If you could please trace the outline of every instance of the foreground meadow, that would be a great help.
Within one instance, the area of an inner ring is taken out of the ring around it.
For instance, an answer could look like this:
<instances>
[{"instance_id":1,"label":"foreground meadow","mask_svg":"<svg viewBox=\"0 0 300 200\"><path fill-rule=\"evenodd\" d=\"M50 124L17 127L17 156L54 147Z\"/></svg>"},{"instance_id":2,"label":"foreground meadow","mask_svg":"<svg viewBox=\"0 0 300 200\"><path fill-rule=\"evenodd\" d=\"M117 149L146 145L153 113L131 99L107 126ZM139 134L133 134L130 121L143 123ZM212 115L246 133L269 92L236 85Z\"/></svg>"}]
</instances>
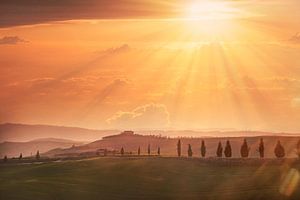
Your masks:
<instances>
[{"instance_id":1,"label":"foreground meadow","mask_svg":"<svg viewBox=\"0 0 300 200\"><path fill-rule=\"evenodd\" d=\"M52 162L28 164L0 164L0 199L6 200L19 199L26 200L37 199L41 200L64 199L80 200L101 199L180 199L210 199L235 200L239 199L243 200L248 199L300 199L300 194L299 173L300 167L298 162L291 164L291 162L271 163L256 162L247 161L240 164L235 160L216 161L210 160L210 161L198 159L151 157L147 158L100 158L75 161Z\"/></svg>"}]
</instances>

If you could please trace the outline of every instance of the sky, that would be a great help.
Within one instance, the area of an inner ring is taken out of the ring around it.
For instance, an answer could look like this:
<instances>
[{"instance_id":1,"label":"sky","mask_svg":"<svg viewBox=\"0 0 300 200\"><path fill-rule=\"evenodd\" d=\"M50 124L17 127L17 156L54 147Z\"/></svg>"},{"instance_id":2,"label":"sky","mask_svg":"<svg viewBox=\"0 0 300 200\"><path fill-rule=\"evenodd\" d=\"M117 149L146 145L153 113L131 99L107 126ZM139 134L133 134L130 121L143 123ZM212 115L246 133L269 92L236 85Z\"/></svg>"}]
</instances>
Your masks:
<instances>
[{"instance_id":1,"label":"sky","mask_svg":"<svg viewBox=\"0 0 300 200\"><path fill-rule=\"evenodd\" d=\"M281 132L300 132L300 32L300 0L247 0L241 1L235 0L164 0L148 1L126 0L107 1L101 0L64 0L60 1L48 0L41 1L3 0L0 7L0 123L12 122L17 123L62 125L83 127L97 129L166 129L199 130L216 129L255 130Z\"/></svg>"}]
</instances>

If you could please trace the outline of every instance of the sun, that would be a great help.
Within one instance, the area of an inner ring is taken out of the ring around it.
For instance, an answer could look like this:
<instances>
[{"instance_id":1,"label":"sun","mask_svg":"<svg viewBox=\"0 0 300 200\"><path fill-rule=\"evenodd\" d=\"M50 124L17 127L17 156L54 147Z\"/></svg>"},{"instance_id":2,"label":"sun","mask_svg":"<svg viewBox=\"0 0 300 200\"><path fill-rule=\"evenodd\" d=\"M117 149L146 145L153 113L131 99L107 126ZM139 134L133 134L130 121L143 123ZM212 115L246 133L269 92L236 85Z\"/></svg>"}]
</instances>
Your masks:
<instances>
[{"instance_id":1,"label":"sun","mask_svg":"<svg viewBox=\"0 0 300 200\"><path fill-rule=\"evenodd\" d=\"M227 1L215 0L207 1L209 0L190 1L185 5L182 18L184 26L184 29L192 35L197 37L204 36L200 38L208 38L209 41L222 40L231 36L233 32L239 31L238 20L236 19L243 17L245 12L237 8L231 3Z\"/></svg>"},{"instance_id":2,"label":"sun","mask_svg":"<svg viewBox=\"0 0 300 200\"><path fill-rule=\"evenodd\" d=\"M196 1L189 4L187 5L185 11L185 18L188 19L192 20L213 19L226 19L230 18L235 17L236 13L236 9L232 8L228 3L219 1Z\"/></svg>"}]
</instances>

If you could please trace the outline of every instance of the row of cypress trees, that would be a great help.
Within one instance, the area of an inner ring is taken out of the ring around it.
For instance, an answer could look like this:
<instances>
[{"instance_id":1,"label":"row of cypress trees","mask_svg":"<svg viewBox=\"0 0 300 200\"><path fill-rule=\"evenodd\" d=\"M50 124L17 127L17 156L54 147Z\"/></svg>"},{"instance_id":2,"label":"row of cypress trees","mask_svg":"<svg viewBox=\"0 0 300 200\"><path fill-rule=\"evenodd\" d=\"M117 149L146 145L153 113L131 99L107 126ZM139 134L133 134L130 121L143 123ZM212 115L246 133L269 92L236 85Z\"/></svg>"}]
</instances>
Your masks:
<instances>
[{"instance_id":1,"label":"row of cypress trees","mask_svg":"<svg viewBox=\"0 0 300 200\"><path fill-rule=\"evenodd\" d=\"M221 141L220 143L219 141L218 146L216 152L216 156L218 157L222 157L224 152L224 156L228 158L232 157L232 150L231 145L229 140L228 139L223 153L223 149ZM283 146L281 144L279 140L275 146L274 153L277 158L281 158L285 157L285 150ZM246 139L244 139L244 141L241 147L240 151L241 157L245 158L249 157L250 148L247 143ZM264 143L263 139L260 139L260 142L257 151L258 151L261 158L264 158L264 152L265 150ZM202 157L206 157L206 147L204 139L203 141L202 139L200 151ZM178 157L181 157L182 153L181 146L181 140L179 139L177 143L177 153ZM193 153L191 144L188 144L188 157L192 157ZM300 139L297 144L296 151L296 153L300 159ZM38 150L35 157L38 161L40 158L40 154ZM148 155L152 154L151 153L150 145L149 143L147 150ZM122 156L123 155L125 154L125 151L123 147L122 147L120 152ZM139 145L137 152L139 156L141 153L141 149ZM160 155L161 153L160 147L158 147L157 151L157 155ZM3 159L5 163L8 159L9 158L5 155ZM22 152L19 157L20 161L23 157Z\"/></svg>"},{"instance_id":2,"label":"row of cypress trees","mask_svg":"<svg viewBox=\"0 0 300 200\"><path fill-rule=\"evenodd\" d=\"M226 145L223 152L222 142L219 142L218 145L216 152L216 156L218 157L222 157L224 152L224 156L228 158L232 157L232 150L231 145L229 140L226 140ZM279 140L275 146L274 153L277 158L281 158L285 157L285 150L283 146L281 144ZM240 151L241 157L245 158L249 157L250 148L247 143L246 139L244 139L243 143L240 149ZM257 151L258 151L261 158L265 158L264 157L265 148L263 139L260 139L260 142ZM204 140L202 140L201 145L200 151L202 157L205 157L206 153L206 148ZM178 140L177 147L177 154L179 158L181 155L181 140ZM190 144L188 144L188 149L187 154L188 152L188 157L192 157L193 153L192 148ZM296 151L296 153L300 159L300 139L297 144Z\"/></svg>"},{"instance_id":3,"label":"row of cypress trees","mask_svg":"<svg viewBox=\"0 0 300 200\"><path fill-rule=\"evenodd\" d=\"M232 156L232 148L229 140L227 140L226 143L224 150L221 142L218 143L218 146L216 152L216 156L219 157L223 157L223 153L226 158L231 158ZM283 146L281 144L279 140L275 146L274 153L277 158L281 158L285 157L285 150ZM246 158L249 157L250 149L250 147L249 147L246 139L244 139L242 146L241 144L240 153L242 158ZM260 143L259 143L257 151L258 151L261 158L264 158L265 147L263 139L260 139ZM200 150L201 156L204 158L206 155L206 147L205 142L206 141L202 140ZM178 157L181 157L182 153L181 142L180 138L177 143L177 153ZM188 144L188 148L187 152L189 158L193 156L193 152L191 144ZM297 145L297 154L300 159L300 139ZM148 155L150 155L151 154L150 145L149 143L147 150ZM141 151L140 147L138 147L137 155L141 155ZM123 146L120 152L123 156L125 152ZM158 147L157 151L157 155L160 155L160 147Z\"/></svg>"},{"instance_id":4,"label":"row of cypress trees","mask_svg":"<svg viewBox=\"0 0 300 200\"><path fill-rule=\"evenodd\" d=\"M40 156L39 149L36 154L35 158L38 160L40 159ZM23 158L23 154L21 152L18 158L20 160L24 159ZM6 154L3 159L4 162L7 162L8 160L8 158Z\"/></svg>"},{"instance_id":5,"label":"row of cypress trees","mask_svg":"<svg viewBox=\"0 0 300 200\"><path fill-rule=\"evenodd\" d=\"M221 142L218 143L218 146L216 152L216 156L219 157L223 157L223 153L226 158L231 158L232 156L232 150L231 145L229 140L227 140L226 143L224 150ZM285 150L280 141L278 141L275 147L274 152L274 153L277 158L281 158L285 157ZM246 158L249 157L250 149L250 147L249 147L246 139L244 139L243 143L240 149L240 153L242 158ZM260 142L257 150L260 156L260 158L264 158L265 147L263 139L260 139ZM204 139L203 141L202 139L200 151L202 157L204 158L206 155L206 147ZM179 139L177 143L177 153L178 157L181 157L182 153L181 146L181 140ZM188 149L187 151L188 157L192 157L193 153L191 144L188 144ZM296 153L300 159L300 139L297 144L297 149ZM150 145L149 143L147 150L148 155L152 154L151 153L150 149ZM141 150L139 146L137 151L138 155L141 155ZM121 151L121 155L124 155L124 149L122 146ZM160 147L158 147L157 154L158 155L160 155Z\"/></svg>"},{"instance_id":6,"label":"row of cypress trees","mask_svg":"<svg viewBox=\"0 0 300 200\"><path fill-rule=\"evenodd\" d=\"M151 150L150 145L149 143L147 150L147 154L150 155L151 154ZM125 154L125 151L123 146L120 151L120 154L123 155ZM137 153L139 155L141 155L141 149L139 145ZM158 147L157 150L157 155L161 155L160 154L161 150L160 152L160 147Z\"/></svg>"}]
</instances>

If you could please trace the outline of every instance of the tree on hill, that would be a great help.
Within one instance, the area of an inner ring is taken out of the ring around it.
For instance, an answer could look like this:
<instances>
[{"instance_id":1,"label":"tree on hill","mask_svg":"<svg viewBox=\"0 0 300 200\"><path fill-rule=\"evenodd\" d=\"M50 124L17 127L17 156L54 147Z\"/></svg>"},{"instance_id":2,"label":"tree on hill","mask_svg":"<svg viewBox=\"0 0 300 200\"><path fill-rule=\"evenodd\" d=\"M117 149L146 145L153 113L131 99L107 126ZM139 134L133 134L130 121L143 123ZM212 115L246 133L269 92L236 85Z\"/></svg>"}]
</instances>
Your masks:
<instances>
[{"instance_id":1,"label":"tree on hill","mask_svg":"<svg viewBox=\"0 0 300 200\"><path fill-rule=\"evenodd\" d=\"M201 145L201 156L204 157L205 157L206 153L206 148L204 140L202 140Z\"/></svg>"},{"instance_id":2,"label":"tree on hill","mask_svg":"<svg viewBox=\"0 0 300 200\"><path fill-rule=\"evenodd\" d=\"M264 146L264 142L262 138L261 137L259 146L258 151L260 155L260 158L264 158L264 150L265 150Z\"/></svg>"},{"instance_id":3,"label":"tree on hill","mask_svg":"<svg viewBox=\"0 0 300 200\"><path fill-rule=\"evenodd\" d=\"M249 148L246 140L245 138L244 141L241 147L240 154L241 152L241 157L246 158L249 156L250 146Z\"/></svg>"},{"instance_id":4,"label":"tree on hill","mask_svg":"<svg viewBox=\"0 0 300 200\"><path fill-rule=\"evenodd\" d=\"M221 142L219 142L218 145L216 153L217 157L222 157L223 152L223 148Z\"/></svg>"},{"instance_id":5,"label":"tree on hill","mask_svg":"<svg viewBox=\"0 0 300 200\"><path fill-rule=\"evenodd\" d=\"M157 153L160 157L160 147L158 147L158 149Z\"/></svg>"},{"instance_id":6,"label":"tree on hill","mask_svg":"<svg viewBox=\"0 0 300 200\"><path fill-rule=\"evenodd\" d=\"M148 155L152 154L151 153L150 143L149 145L148 143Z\"/></svg>"},{"instance_id":7,"label":"tree on hill","mask_svg":"<svg viewBox=\"0 0 300 200\"><path fill-rule=\"evenodd\" d=\"M20 161L22 158L22 153L20 153L19 158Z\"/></svg>"},{"instance_id":8,"label":"tree on hill","mask_svg":"<svg viewBox=\"0 0 300 200\"><path fill-rule=\"evenodd\" d=\"M8 158L6 154L3 159L4 162L7 162L8 160Z\"/></svg>"},{"instance_id":9,"label":"tree on hill","mask_svg":"<svg viewBox=\"0 0 300 200\"><path fill-rule=\"evenodd\" d=\"M285 150L283 146L281 145L280 141L278 141L274 150L275 156L278 158L283 158L285 155Z\"/></svg>"},{"instance_id":10,"label":"tree on hill","mask_svg":"<svg viewBox=\"0 0 300 200\"><path fill-rule=\"evenodd\" d=\"M124 154L124 148L122 147L120 152L123 157Z\"/></svg>"},{"instance_id":11,"label":"tree on hill","mask_svg":"<svg viewBox=\"0 0 300 200\"><path fill-rule=\"evenodd\" d=\"M225 157L229 158L232 157L232 151L231 147L230 142L231 141L227 140L226 145L224 151Z\"/></svg>"},{"instance_id":12,"label":"tree on hill","mask_svg":"<svg viewBox=\"0 0 300 200\"><path fill-rule=\"evenodd\" d=\"M141 152L140 147L139 145L138 150L138 154L139 156Z\"/></svg>"},{"instance_id":13,"label":"tree on hill","mask_svg":"<svg viewBox=\"0 0 300 200\"><path fill-rule=\"evenodd\" d=\"M188 145L188 157L192 157L193 154L191 145L189 143Z\"/></svg>"},{"instance_id":14,"label":"tree on hill","mask_svg":"<svg viewBox=\"0 0 300 200\"><path fill-rule=\"evenodd\" d=\"M179 158L181 155L181 141L179 138L177 145L177 154Z\"/></svg>"},{"instance_id":15,"label":"tree on hill","mask_svg":"<svg viewBox=\"0 0 300 200\"><path fill-rule=\"evenodd\" d=\"M300 138L297 144L297 148L296 152L299 158L300 158Z\"/></svg>"},{"instance_id":16,"label":"tree on hill","mask_svg":"<svg viewBox=\"0 0 300 200\"><path fill-rule=\"evenodd\" d=\"M36 159L39 160L40 158L40 156L39 149L36 154Z\"/></svg>"}]
</instances>

